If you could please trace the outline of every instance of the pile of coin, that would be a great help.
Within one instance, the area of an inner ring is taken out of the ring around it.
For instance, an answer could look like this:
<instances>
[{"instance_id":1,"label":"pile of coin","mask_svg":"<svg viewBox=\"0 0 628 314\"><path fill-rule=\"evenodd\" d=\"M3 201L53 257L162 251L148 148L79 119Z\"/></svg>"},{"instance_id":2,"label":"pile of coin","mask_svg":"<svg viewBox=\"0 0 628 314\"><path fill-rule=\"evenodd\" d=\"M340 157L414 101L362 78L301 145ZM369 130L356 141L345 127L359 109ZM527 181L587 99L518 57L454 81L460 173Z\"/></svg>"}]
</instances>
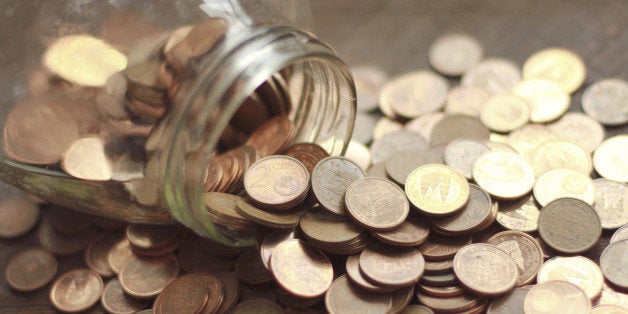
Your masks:
<instances>
[{"instance_id":1,"label":"pile of coin","mask_svg":"<svg viewBox=\"0 0 628 314\"><path fill-rule=\"evenodd\" d=\"M573 51L553 47L533 54L521 68L506 59L482 59L482 47L476 40L463 34L441 37L430 50L430 62L435 70L449 76L462 75L461 85L450 90L448 80L426 69L385 81L385 75L375 69L355 71L359 97L356 136L345 157L329 156L319 145L308 143L291 144L296 130L282 114L256 126L244 144L212 159L207 169L205 201L208 215L224 234L249 234L257 239L255 248L236 248L196 237L180 226L119 226L53 206L46 206L37 232L42 248L24 250L14 256L6 273L15 291L39 290L55 277L58 257L73 255L85 248L85 263L89 269L72 270L55 279L49 296L56 309L67 312L88 309L100 300L103 308L112 313L141 310L151 303L153 312L254 313L361 313L551 313L565 309L570 313L620 313L628 310L628 284L624 271L628 262L628 209L626 205L628 173L625 168L627 135L616 135L605 139L603 125L626 124L625 106L628 84L620 80L603 80L588 87L582 98L586 113L566 113L571 95L585 82L585 65ZM4 237L26 233L36 223L39 212L22 217L25 227L5 226ZM378 102L383 116L374 128L361 128L365 117L373 118ZM24 269L47 269L35 278L24 275ZM25 200L12 200L13 207L37 208ZM454 51L466 54L462 59L446 55ZM382 87L376 102L371 94ZM25 259L39 264L26 267ZM69 281L84 288L69 288Z\"/></svg>"}]
</instances>

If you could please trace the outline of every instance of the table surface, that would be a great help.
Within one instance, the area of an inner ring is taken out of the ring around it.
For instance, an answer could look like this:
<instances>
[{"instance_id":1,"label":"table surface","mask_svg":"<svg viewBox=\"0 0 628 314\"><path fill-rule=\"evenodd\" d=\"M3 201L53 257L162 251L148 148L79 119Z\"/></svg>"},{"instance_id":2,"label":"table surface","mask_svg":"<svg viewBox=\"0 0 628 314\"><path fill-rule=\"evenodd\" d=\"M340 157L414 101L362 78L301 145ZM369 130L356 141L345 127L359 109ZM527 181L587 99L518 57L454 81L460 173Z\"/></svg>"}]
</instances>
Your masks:
<instances>
[{"instance_id":1,"label":"table surface","mask_svg":"<svg viewBox=\"0 0 628 314\"><path fill-rule=\"evenodd\" d=\"M431 42L440 36L449 32L463 32L476 37L484 46L486 56L507 57L520 64L533 52L545 47L556 46L568 48L578 52L586 62L588 72L585 87L602 78L613 77L627 79L628 75L628 0L572 0L568 1L546 0L450 0L444 1L390 0L312 0L312 9L317 35L337 50L338 54L350 65L370 64L378 66L392 75L428 67L427 52ZM55 312L48 303L48 288L30 294L17 293L8 288L3 274L9 257L22 247L38 245L33 232L26 236L11 240L0 240L0 313L15 313L16 308L33 313ZM84 267L83 255L60 259L59 274L78 266ZM571 110L579 110L582 88L573 95ZM626 126L609 129L609 134L626 133ZM92 312L103 312L98 306Z\"/></svg>"}]
</instances>

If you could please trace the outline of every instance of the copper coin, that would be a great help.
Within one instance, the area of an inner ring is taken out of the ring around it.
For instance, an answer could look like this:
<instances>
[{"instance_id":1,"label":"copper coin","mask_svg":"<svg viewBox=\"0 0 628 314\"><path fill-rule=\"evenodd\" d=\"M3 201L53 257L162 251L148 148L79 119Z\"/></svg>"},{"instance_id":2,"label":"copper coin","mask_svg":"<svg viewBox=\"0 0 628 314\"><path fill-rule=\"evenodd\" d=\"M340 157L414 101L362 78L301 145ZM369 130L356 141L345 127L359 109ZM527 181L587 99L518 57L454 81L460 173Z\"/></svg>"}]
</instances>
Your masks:
<instances>
[{"instance_id":1,"label":"copper coin","mask_svg":"<svg viewBox=\"0 0 628 314\"><path fill-rule=\"evenodd\" d=\"M333 276L333 269L331 263L324 253L308 244L299 240L294 239L279 244L273 251L270 262L270 268L273 275L278 284L295 295L302 297L308 298L320 296L326 292L332 284Z\"/></svg>"},{"instance_id":2,"label":"copper coin","mask_svg":"<svg viewBox=\"0 0 628 314\"><path fill-rule=\"evenodd\" d=\"M462 114L451 114L447 115L435 124L430 134L429 142L431 146L441 145L445 145L458 138L481 141L489 139L490 132L488 128L477 118Z\"/></svg>"},{"instance_id":3,"label":"copper coin","mask_svg":"<svg viewBox=\"0 0 628 314\"><path fill-rule=\"evenodd\" d=\"M96 229L88 229L81 233L73 235L68 235L60 234L54 231L51 225L49 217L44 216L39 226L38 235L39 243L54 254L58 256L70 256L78 253L82 250L92 241L97 237Z\"/></svg>"},{"instance_id":4,"label":"copper coin","mask_svg":"<svg viewBox=\"0 0 628 314\"><path fill-rule=\"evenodd\" d=\"M231 272L219 271L214 271L210 274L217 279L222 283L223 289L223 297L219 307L216 313L227 313L237 302L240 294L238 280ZM210 299L208 303L214 302L215 297L211 293L211 288L210 291Z\"/></svg>"},{"instance_id":5,"label":"copper coin","mask_svg":"<svg viewBox=\"0 0 628 314\"><path fill-rule=\"evenodd\" d=\"M50 222L53 229L57 232L63 234L77 234L83 232L92 227L91 221L87 215L68 208L52 205L54 206L49 207L50 213Z\"/></svg>"},{"instance_id":6,"label":"copper coin","mask_svg":"<svg viewBox=\"0 0 628 314\"><path fill-rule=\"evenodd\" d=\"M425 263L423 256L415 249L411 248L401 248L393 247L380 243L369 246L360 255L359 263L361 271L367 279L379 285L388 287L395 286L397 287L410 285L418 281L423 274Z\"/></svg>"},{"instance_id":7,"label":"copper coin","mask_svg":"<svg viewBox=\"0 0 628 314\"><path fill-rule=\"evenodd\" d=\"M318 145L313 143L298 143L292 145L286 149L284 155L295 158L301 162L307 169L311 176L314 168L319 161L329 156L328 152Z\"/></svg>"},{"instance_id":8,"label":"copper coin","mask_svg":"<svg viewBox=\"0 0 628 314\"><path fill-rule=\"evenodd\" d=\"M238 279L244 283L251 284L259 284L267 282L272 279L272 275L263 263L259 253L255 248L250 248L241 253L236 262L235 267L235 274Z\"/></svg>"},{"instance_id":9,"label":"copper coin","mask_svg":"<svg viewBox=\"0 0 628 314\"><path fill-rule=\"evenodd\" d=\"M98 239L89 245L85 251L85 262L88 267L96 272L103 277L109 277L114 274L107 261L108 255L112 248L119 242L123 235L119 230L108 230L99 235Z\"/></svg>"},{"instance_id":10,"label":"copper coin","mask_svg":"<svg viewBox=\"0 0 628 314\"><path fill-rule=\"evenodd\" d=\"M222 305L225 295L225 289L223 285L222 281L212 274L198 274L204 280L209 293L208 292L209 297L203 309L202 308L202 313L215 313Z\"/></svg>"},{"instance_id":11,"label":"copper coin","mask_svg":"<svg viewBox=\"0 0 628 314\"><path fill-rule=\"evenodd\" d=\"M145 251L156 251L169 246L176 241L177 237L180 236L180 230L182 227L178 225L158 225L136 224L130 224L126 230L126 236L133 248ZM174 247L170 252L163 252L165 253L160 255L163 255L171 252L178 247Z\"/></svg>"},{"instance_id":12,"label":"copper coin","mask_svg":"<svg viewBox=\"0 0 628 314\"><path fill-rule=\"evenodd\" d=\"M469 184L469 200L460 211L455 213L451 216L439 218L434 217L429 219L430 222L434 231L445 234L452 235L459 235L468 234L476 230L491 215L492 200L488 194L477 186L473 184Z\"/></svg>"},{"instance_id":13,"label":"copper coin","mask_svg":"<svg viewBox=\"0 0 628 314\"><path fill-rule=\"evenodd\" d=\"M389 293L375 293L361 289L349 281L346 275L342 275L335 279L325 297L325 309L331 314L346 314L375 313L386 313L392 306L393 295Z\"/></svg>"},{"instance_id":14,"label":"copper coin","mask_svg":"<svg viewBox=\"0 0 628 314\"><path fill-rule=\"evenodd\" d=\"M528 292L524 300L524 312L532 314L564 312L567 313L589 313L591 307L590 302L583 290L571 283L559 280L553 280L536 285Z\"/></svg>"},{"instance_id":15,"label":"copper coin","mask_svg":"<svg viewBox=\"0 0 628 314\"><path fill-rule=\"evenodd\" d=\"M429 164L416 169L409 175L405 185L405 191L408 198L413 205L424 214L432 216L448 216L460 210L467 203L469 196L469 186L467 180L460 174L453 169L447 166L435 164Z\"/></svg>"},{"instance_id":16,"label":"copper coin","mask_svg":"<svg viewBox=\"0 0 628 314\"><path fill-rule=\"evenodd\" d=\"M481 301L478 297L470 293L466 293L460 296L444 298L442 297L433 297L425 294L417 293L417 298L419 302L424 305L437 312L448 313L460 313L470 309L477 305Z\"/></svg>"},{"instance_id":17,"label":"copper coin","mask_svg":"<svg viewBox=\"0 0 628 314\"><path fill-rule=\"evenodd\" d=\"M171 282L176 278L179 273L179 265L175 256L170 254L159 257L152 258L133 256L127 259L119 273L119 280L123 290L130 295L139 299L150 299L158 294Z\"/></svg>"},{"instance_id":18,"label":"copper coin","mask_svg":"<svg viewBox=\"0 0 628 314\"><path fill-rule=\"evenodd\" d=\"M112 173L111 161L107 157L105 153L105 143L100 137L85 137L73 141L64 153L61 162L61 166L65 172L74 177L85 180L106 181L111 179Z\"/></svg>"},{"instance_id":19,"label":"copper coin","mask_svg":"<svg viewBox=\"0 0 628 314\"><path fill-rule=\"evenodd\" d=\"M621 125L628 122L628 112L625 106L625 100L628 95L628 84L625 80L619 79L603 79L589 86L582 95L582 108L585 113L596 120L605 125Z\"/></svg>"},{"instance_id":20,"label":"copper coin","mask_svg":"<svg viewBox=\"0 0 628 314\"><path fill-rule=\"evenodd\" d=\"M3 198L0 202L0 238L8 239L18 237L30 231L36 224L40 216L40 210L38 205L24 198Z\"/></svg>"},{"instance_id":21,"label":"copper coin","mask_svg":"<svg viewBox=\"0 0 628 314\"><path fill-rule=\"evenodd\" d=\"M605 278L614 285L624 290L628 289L628 277L625 272L628 268L628 238L611 244L603 251L600 257L600 266Z\"/></svg>"},{"instance_id":22,"label":"copper coin","mask_svg":"<svg viewBox=\"0 0 628 314\"><path fill-rule=\"evenodd\" d=\"M282 243L289 240L295 239L295 232L293 231L281 230L283 231L276 231L265 235L262 242L260 246L260 253L262 262L267 269L270 267L269 264L272 253L277 246Z\"/></svg>"},{"instance_id":23,"label":"copper coin","mask_svg":"<svg viewBox=\"0 0 628 314\"><path fill-rule=\"evenodd\" d=\"M508 229L517 231L528 232L532 232L538 230L538 218L540 211L532 194L528 195L514 201L507 201L499 202L499 211L496 218L497 222L502 226Z\"/></svg>"},{"instance_id":24,"label":"copper coin","mask_svg":"<svg viewBox=\"0 0 628 314\"><path fill-rule=\"evenodd\" d=\"M209 292L205 280L201 277L191 274L187 274L177 278L166 286L156 299L153 306L154 313L172 313L176 312L183 313L197 313L201 311L207 302L209 297Z\"/></svg>"},{"instance_id":25,"label":"copper coin","mask_svg":"<svg viewBox=\"0 0 628 314\"><path fill-rule=\"evenodd\" d=\"M129 258L134 254L131 248L130 243L126 237L121 239L111 247L106 257L107 263L113 272L113 273L118 274L122 268L122 266L126 261Z\"/></svg>"},{"instance_id":26,"label":"copper coin","mask_svg":"<svg viewBox=\"0 0 628 314\"><path fill-rule=\"evenodd\" d=\"M465 293L464 289L458 286L453 286L435 287L423 284L418 284L417 286L418 290L428 295L435 297L441 297L445 298L459 296Z\"/></svg>"},{"instance_id":27,"label":"copper coin","mask_svg":"<svg viewBox=\"0 0 628 314\"><path fill-rule=\"evenodd\" d=\"M370 147L372 163L376 163L387 160L389 158L396 152L402 150L423 150L427 149L428 145L427 141L419 133L408 130L397 130L384 135L373 142Z\"/></svg>"},{"instance_id":28,"label":"copper coin","mask_svg":"<svg viewBox=\"0 0 628 314\"><path fill-rule=\"evenodd\" d=\"M425 242L428 238L430 232L430 228L423 218L417 213L410 213L406 220L397 228L391 231L374 231L370 234L379 240L388 244L396 246L418 246Z\"/></svg>"},{"instance_id":29,"label":"copper coin","mask_svg":"<svg viewBox=\"0 0 628 314\"><path fill-rule=\"evenodd\" d=\"M377 178L369 178L367 177L353 182L347 189L345 198L347 213L359 224L368 229L378 231L389 231L394 229L401 225L405 220L409 212L409 204L403 191L395 184L388 180Z\"/></svg>"},{"instance_id":30,"label":"copper coin","mask_svg":"<svg viewBox=\"0 0 628 314\"><path fill-rule=\"evenodd\" d=\"M316 242L344 244L351 242L364 233L364 229L356 224L347 217L332 214L326 211L319 210L307 211L302 217L300 221L300 228L305 237Z\"/></svg>"},{"instance_id":31,"label":"copper coin","mask_svg":"<svg viewBox=\"0 0 628 314\"><path fill-rule=\"evenodd\" d=\"M614 181L605 179L597 179L593 181L595 196L594 208L599 216L601 223L603 229L615 229L627 224L628 224L628 185Z\"/></svg>"},{"instance_id":32,"label":"copper coin","mask_svg":"<svg viewBox=\"0 0 628 314\"><path fill-rule=\"evenodd\" d=\"M99 275L92 271L87 269L76 269L62 275L56 279L50 290L50 301L57 310L67 313L74 313L86 311L98 302L103 292L103 282Z\"/></svg>"},{"instance_id":33,"label":"copper coin","mask_svg":"<svg viewBox=\"0 0 628 314\"><path fill-rule=\"evenodd\" d=\"M41 248L35 247L24 249L9 259L5 273L7 282L12 289L23 292L28 292L36 290L46 285L53 279L57 272L58 267L56 258L49 252Z\"/></svg>"},{"instance_id":34,"label":"copper coin","mask_svg":"<svg viewBox=\"0 0 628 314\"><path fill-rule=\"evenodd\" d=\"M53 164L60 161L62 154L79 135L78 128L71 115L65 109L58 107L52 108L40 102L20 103L8 113L4 127L3 138L3 146L6 156L19 162L30 164Z\"/></svg>"},{"instance_id":35,"label":"copper coin","mask_svg":"<svg viewBox=\"0 0 628 314\"><path fill-rule=\"evenodd\" d=\"M517 266L518 270L518 277L516 282L516 286L522 286L531 283L534 279L543 262L543 253L540 244L531 236L525 233L517 231L504 231L494 235L485 242L496 246L508 254L513 260Z\"/></svg>"},{"instance_id":36,"label":"copper coin","mask_svg":"<svg viewBox=\"0 0 628 314\"><path fill-rule=\"evenodd\" d=\"M444 160L445 164L459 171L463 176L469 180L473 178L473 166L477 158L484 153L489 152L490 148L481 142L467 139L457 139L452 141L445 147L444 156Z\"/></svg>"},{"instance_id":37,"label":"copper coin","mask_svg":"<svg viewBox=\"0 0 628 314\"><path fill-rule=\"evenodd\" d=\"M280 155L266 157L254 163L246 173L244 177L244 187L250 199L263 206L273 209L285 209L293 206L300 202L305 196L309 188L310 175L307 169L301 162L294 158Z\"/></svg>"},{"instance_id":38,"label":"copper coin","mask_svg":"<svg viewBox=\"0 0 628 314\"><path fill-rule=\"evenodd\" d=\"M584 291L588 298L592 300L596 298L601 292L603 284L603 275L598 265L589 259L582 256L572 256L570 257L555 257L546 261L539 270L537 277L537 282L542 283L553 280L560 280L570 282L579 287Z\"/></svg>"},{"instance_id":39,"label":"copper coin","mask_svg":"<svg viewBox=\"0 0 628 314\"><path fill-rule=\"evenodd\" d=\"M425 268L425 274L440 274L449 273L452 271L453 267L453 259L449 260L437 261L426 261Z\"/></svg>"},{"instance_id":40,"label":"copper coin","mask_svg":"<svg viewBox=\"0 0 628 314\"><path fill-rule=\"evenodd\" d=\"M517 287L511 292L498 298L493 299L490 304L487 310L487 314L524 314L523 309L524 300L528 292L533 286L525 286L523 287Z\"/></svg>"},{"instance_id":41,"label":"copper coin","mask_svg":"<svg viewBox=\"0 0 628 314\"><path fill-rule=\"evenodd\" d=\"M440 261L453 258L458 250L472 242L472 238L468 236L450 237L452 236L446 237L432 233L426 242L419 246L419 250L426 260L433 261Z\"/></svg>"},{"instance_id":42,"label":"copper coin","mask_svg":"<svg viewBox=\"0 0 628 314\"><path fill-rule=\"evenodd\" d=\"M217 192L204 193L204 202L208 211L214 219L215 223L223 221L227 223L235 224L236 226L244 228L253 227L255 224L238 213L236 209L236 202L241 198L237 196L229 194Z\"/></svg>"},{"instance_id":43,"label":"copper coin","mask_svg":"<svg viewBox=\"0 0 628 314\"><path fill-rule=\"evenodd\" d=\"M260 152L264 157L276 154L283 151L286 148L293 137L295 132L295 126L291 120L286 116L281 115L271 119L266 122L257 129L246 142L246 145L250 145Z\"/></svg>"},{"instance_id":44,"label":"copper coin","mask_svg":"<svg viewBox=\"0 0 628 314\"><path fill-rule=\"evenodd\" d=\"M459 284L458 283L456 278L452 271L436 274L424 274L421 278L421 283L435 287L445 287L455 285Z\"/></svg>"},{"instance_id":45,"label":"copper coin","mask_svg":"<svg viewBox=\"0 0 628 314\"><path fill-rule=\"evenodd\" d=\"M510 291L514 288L518 278L518 271L517 266L509 255L495 246L481 243L478 243L466 246L459 250L454 258L454 272L460 283L468 289L480 295L491 296L495 296L504 294Z\"/></svg>"},{"instance_id":46,"label":"copper coin","mask_svg":"<svg viewBox=\"0 0 628 314\"><path fill-rule=\"evenodd\" d=\"M434 310L433 312L430 308L420 305L410 305L406 307L398 314L434 314Z\"/></svg>"},{"instance_id":47,"label":"copper coin","mask_svg":"<svg viewBox=\"0 0 628 314\"><path fill-rule=\"evenodd\" d=\"M407 306L413 299L415 295L415 289L414 285L412 285L399 289L391 294L393 294L392 305L389 313L397 313Z\"/></svg>"},{"instance_id":48,"label":"copper coin","mask_svg":"<svg viewBox=\"0 0 628 314\"><path fill-rule=\"evenodd\" d=\"M299 221L299 216L293 213L275 212L266 211L248 203L243 199L236 200L236 210L244 217L258 224L272 228L279 229L291 229L298 225Z\"/></svg>"},{"instance_id":49,"label":"copper coin","mask_svg":"<svg viewBox=\"0 0 628 314\"><path fill-rule=\"evenodd\" d=\"M404 185L406 182L409 175L417 168L427 164L440 163L440 159L427 151L423 149L413 149L411 150L404 150L398 151L391 155L385 162L385 173L392 179L399 184Z\"/></svg>"},{"instance_id":50,"label":"copper coin","mask_svg":"<svg viewBox=\"0 0 628 314\"><path fill-rule=\"evenodd\" d=\"M366 290L380 293L391 292L398 289L397 287L387 287L376 285L372 283L365 279L360 270L359 266L359 262L360 254L356 254L348 257L347 258L345 266L346 274L347 278L353 283L363 289Z\"/></svg>"},{"instance_id":51,"label":"copper coin","mask_svg":"<svg viewBox=\"0 0 628 314\"><path fill-rule=\"evenodd\" d=\"M124 293L118 279L110 279L104 287L104 290L100 301L103 307L108 313L123 314L131 314L142 310L147 306L147 302L141 300L135 299Z\"/></svg>"},{"instance_id":52,"label":"copper coin","mask_svg":"<svg viewBox=\"0 0 628 314\"><path fill-rule=\"evenodd\" d=\"M241 302L234 307L229 313L234 314L247 314L254 313L277 314L283 314L284 312L283 308L278 304L268 300L264 299L256 298L258 299L252 299Z\"/></svg>"},{"instance_id":53,"label":"copper coin","mask_svg":"<svg viewBox=\"0 0 628 314\"><path fill-rule=\"evenodd\" d=\"M551 202L543 207L539 216L538 224L540 237L552 248L558 251L568 254L575 254L585 252L593 247L600 237L602 230L600 219L594 209L588 204L580 200L569 198L562 198Z\"/></svg>"},{"instance_id":54,"label":"copper coin","mask_svg":"<svg viewBox=\"0 0 628 314\"><path fill-rule=\"evenodd\" d=\"M343 157L334 156L325 158L318 163L314 169L312 175L312 191L322 206L326 209L335 214L341 215L345 215L345 196L347 188L354 182L359 179L366 177L362 169L357 165L351 161Z\"/></svg>"}]
</instances>

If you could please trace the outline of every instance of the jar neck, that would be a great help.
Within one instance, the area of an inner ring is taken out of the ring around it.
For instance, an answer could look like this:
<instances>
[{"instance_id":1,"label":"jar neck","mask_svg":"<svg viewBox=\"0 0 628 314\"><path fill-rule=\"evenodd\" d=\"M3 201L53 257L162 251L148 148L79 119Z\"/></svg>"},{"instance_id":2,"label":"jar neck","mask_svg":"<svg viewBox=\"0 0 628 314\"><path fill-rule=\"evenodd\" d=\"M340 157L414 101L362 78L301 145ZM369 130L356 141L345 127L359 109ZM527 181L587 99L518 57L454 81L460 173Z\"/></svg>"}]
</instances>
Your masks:
<instances>
[{"instance_id":1,"label":"jar neck","mask_svg":"<svg viewBox=\"0 0 628 314\"><path fill-rule=\"evenodd\" d=\"M181 222L201 235L234 245L252 245L252 240L239 237L230 237L217 229L208 215L203 200L203 184L206 166L223 131L243 101L270 77L284 68L298 64L303 68L304 80L298 103L294 104L290 116L298 129L295 141L316 142L326 147L331 154L344 154L352 132L355 113L355 88L348 68L329 47L310 34L286 27L271 26L251 29L229 38L218 47L213 54L201 62L202 66L193 79L183 83L172 110L165 121L167 126L162 138L161 166L163 177L164 199L172 215Z\"/></svg>"}]
</instances>

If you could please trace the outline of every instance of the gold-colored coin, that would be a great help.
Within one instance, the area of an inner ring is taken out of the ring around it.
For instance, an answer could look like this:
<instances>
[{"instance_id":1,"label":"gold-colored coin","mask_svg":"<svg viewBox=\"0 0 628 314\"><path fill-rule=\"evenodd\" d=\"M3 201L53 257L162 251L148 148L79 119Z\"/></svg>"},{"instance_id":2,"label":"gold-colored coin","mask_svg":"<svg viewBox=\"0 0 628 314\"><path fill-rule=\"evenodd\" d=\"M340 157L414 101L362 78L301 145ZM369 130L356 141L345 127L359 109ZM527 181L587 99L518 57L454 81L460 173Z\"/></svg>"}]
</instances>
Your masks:
<instances>
[{"instance_id":1,"label":"gold-colored coin","mask_svg":"<svg viewBox=\"0 0 628 314\"><path fill-rule=\"evenodd\" d=\"M530 109L526 101L512 94L499 94L491 97L486 102L482 104L479 114L479 117L483 124L493 131L498 132L509 132L519 128L526 124L530 118Z\"/></svg>"},{"instance_id":2,"label":"gold-colored coin","mask_svg":"<svg viewBox=\"0 0 628 314\"><path fill-rule=\"evenodd\" d=\"M588 297L592 300L596 298L601 292L604 279L602 272L597 264L589 259L582 256L574 256L570 257L555 257L545 262L539 270L537 276L537 282L542 283L554 280L561 280L569 282L583 289Z\"/></svg>"},{"instance_id":3,"label":"gold-colored coin","mask_svg":"<svg viewBox=\"0 0 628 314\"><path fill-rule=\"evenodd\" d=\"M567 93L572 93L578 89L584 82L586 75L586 70L583 60L574 52L564 48L546 48L531 55L523 64L522 72L524 80L535 79L543 79L551 81L557 84Z\"/></svg>"},{"instance_id":4,"label":"gold-colored coin","mask_svg":"<svg viewBox=\"0 0 628 314\"><path fill-rule=\"evenodd\" d=\"M519 66L511 60L495 58L491 58L481 61L465 72L461 79L461 86L477 86L482 88L490 94L507 93L521 80L521 74L519 70Z\"/></svg>"},{"instance_id":5,"label":"gold-colored coin","mask_svg":"<svg viewBox=\"0 0 628 314\"><path fill-rule=\"evenodd\" d=\"M447 166L435 164L429 164L420 167L415 170L409 175L405 185L405 191L408 198L413 205L426 215L437 216L445 216L456 212L466 204L469 194L469 186L467 181L462 175L452 168Z\"/></svg>"},{"instance_id":6,"label":"gold-colored coin","mask_svg":"<svg viewBox=\"0 0 628 314\"><path fill-rule=\"evenodd\" d=\"M537 177L550 170L555 169L570 169L588 176L591 172L593 167L590 155L579 146L571 142L562 140L551 140L543 143L537 147L532 157L532 161L531 163L535 171Z\"/></svg>"},{"instance_id":7,"label":"gold-colored coin","mask_svg":"<svg viewBox=\"0 0 628 314\"><path fill-rule=\"evenodd\" d=\"M105 143L100 137L86 137L74 141L64 153L61 161L61 165L65 172L74 177L81 179L87 180L106 181L111 179L112 175L112 170L111 163L105 153Z\"/></svg>"},{"instance_id":8,"label":"gold-colored coin","mask_svg":"<svg viewBox=\"0 0 628 314\"><path fill-rule=\"evenodd\" d=\"M591 205L595 202L595 193L592 180L589 177L570 169L554 169L546 172L538 178L534 186L533 191L535 198L543 207L552 201L561 198L574 198L579 199Z\"/></svg>"},{"instance_id":9,"label":"gold-colored coin","mask_svg":"<svg viewBox=\"0 0 628 314\"><path fill-rule=\"evenodd\" d=\"M391 108L396 114L406 118L415 118L423 114L437 111L444 105L449 86L446 80L440 76L430 71L417 71L404 74L391 80L385 84L380 93L380 103L385 104Z\"/></svg>"},{"instance_id":10,"label":"gold-colored coin","mask_svg":"<svg viewBox=\"0 0 628 314\"><path fill-rule=\"evenodd\" d=\"M86 34L77 34L59 38L49 46L43 57L43 62L48 69L62 78L74 84L95 87L101 87L105 85L108 78L113 74L125 69L127 65L127 57L100 39L91 36Z\"/></svg>"},{"instance_id":11,"label":"gold-colored coin","mask_svg":"<svg viewBox=\"0 0 628 314\"><path fill-rule=\"evenodd\" d=\"M583 290L574 284L560 280L553 280L536 285L529 291L525 297L523 306L524 313L537 314L554 313L561 312L573 314L585 314L590 313L591 304Z\"/></svg>"},{"instance_id":12,"label":"gold-colored coin","mask_svg":"<svg viewBox=\"0 0 628 314\"><path fill-rule=\"evenodd\" d=\"M512 93L526 101L530 108L530 120L534 123L543 123L555 120L564 114L569 107L570 97L558 84L550 81L539 79L530 79L519 82L513 89Z\"/></svg>"},{"instance_id":13,"label":"gold-colored coin","mask_svg":"<svg viewBox=\"0 0 628 314\"><path fill-rule=\"evenodd\" d=\"M461 113L476 117L480 115L481 108L486 101L490 98L490 94L480 87L474 86L457 86L450 90L447 95L447 101L443 110L448 113ZM429 135L424 137L429 138Z\"/></svg>"},{"instance_id":14,"label":"gold-colored coin","mask_svg":"<svg viewBox=\"0 0 628 314\"><path fill-rule=\"evenodd\" d=\"M580 112L568 112L560 119L547 125L548 129L556 134L559 138L576 144L582 147L587 153L591 154L600 143L604 140L605 134L603 126L598 122L592 118Z\"/></svg>"},{"instance_id":15,"label":"gold-colored coin","mask_svg":"<svg viewBox=\"0 0 628 314\"><path fill-rule=\"evenodd\" d=\"M623 134L608 138L600 144L593 154L593 164L596 171L604 178L624 183L628 182L628 163L626 162L628 159L628 135Z\"/></svg>"},{"instance_id":16,"label":"gold-colored coin","mask_svg":"<svg viewBox=\"0 0 628 314\"><path fill-rule=\"evenodd\" d=\"M473 168L473 177L478 185L490 194L498 198L507 199L516 199L528 193L532 188L535 181L534 171L530 165L522 158L518 154L496 151L491 151L479 157L476 161Z\"/></svg>"},{"instance_id":17,"label":"gold-colored coin","mask_svg":"<svg viewBox=\"0 0 628 314\"><path fill-rule=\"evenodd\" d=\"M395 120L391 119L387 117L381 117L376 123L372 131L373 132L372 136L373 140L377 140L389 133L399 130L403 129L404 125Z\"/></svg>"},{"instance_id":18,"label":"gold-colored coin","mask_svg":"<svg viewBox=\"0 0 628 314\"><path fill-rule=\"evenodd\" d=\"M550 130L545 125L539 124L528 124L519 129L514 131L509 134L506 140L506 143L515 149L527 162L531 163L534 152L539 145L549 140L558 139L558 136Z\"/></svg>"}]
</instances>

